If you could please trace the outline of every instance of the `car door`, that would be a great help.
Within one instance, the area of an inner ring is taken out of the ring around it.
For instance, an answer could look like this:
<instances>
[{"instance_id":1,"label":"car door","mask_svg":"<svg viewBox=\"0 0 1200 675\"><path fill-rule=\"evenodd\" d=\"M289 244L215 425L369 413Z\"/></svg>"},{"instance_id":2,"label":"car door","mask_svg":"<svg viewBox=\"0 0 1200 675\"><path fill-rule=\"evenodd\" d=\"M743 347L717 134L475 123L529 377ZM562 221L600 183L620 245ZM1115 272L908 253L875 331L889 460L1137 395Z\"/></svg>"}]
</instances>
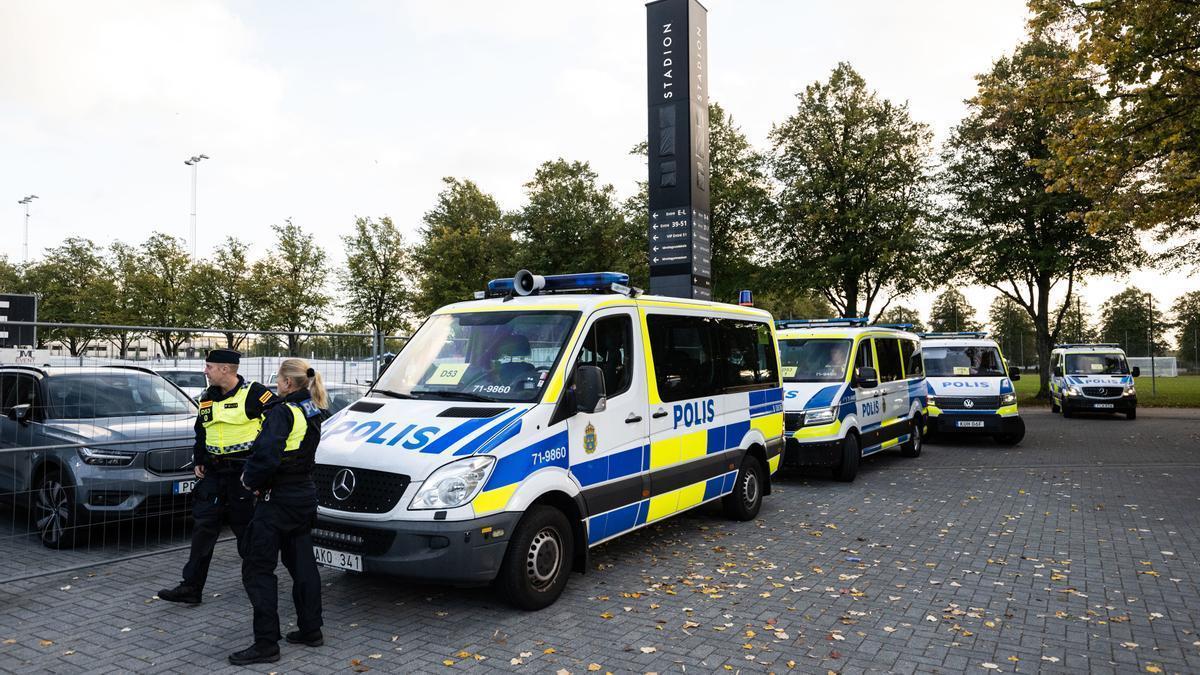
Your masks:
<instances>
[{"instance_id":1,"label":"car door","mask_svg":"<svg viewBox=\"0 0 1200 675\"><path fill-rule=\"evenodd\" d=\"M866 451L872 446L877 444L883 417L882 404L883 391L882 386L864 387L852 380L856 404L856 412L861 440L861 449ZM862 368L873 368L878 373L873 342L868 338L861 338L857 346L855 356L855 374Z\"/></svg>"},{"instance_id":2,"label":"car door","mask_svg":"<svg viewBox=\"0 0 1200 675\"><path fill-rule=\"evenodd\" d=\"M874 346L882 397L881 424L881 431L878 441L883 448L903 433L905 428L903 423L909 413L907 385L903 372L902 353L898 337L874 337Z\"/></svg>"},{"instance_id":3,"label":"car door","mask_svg":"<svg viewBox=\"0 0 1200 675\"><path fill-rule=\"evenodd\" d=\"M0 448L25 448L43 444L41 431L40 414L37 397L38 385L37 379L30 374L18 371L0 372ZM31 468L32 452L12 452L0 455L0 490L20 490L29 489L27 484ZM28 403L31 407L29 423L23 424L9 418L12 407Z\"/></svg>"}]
</instances>

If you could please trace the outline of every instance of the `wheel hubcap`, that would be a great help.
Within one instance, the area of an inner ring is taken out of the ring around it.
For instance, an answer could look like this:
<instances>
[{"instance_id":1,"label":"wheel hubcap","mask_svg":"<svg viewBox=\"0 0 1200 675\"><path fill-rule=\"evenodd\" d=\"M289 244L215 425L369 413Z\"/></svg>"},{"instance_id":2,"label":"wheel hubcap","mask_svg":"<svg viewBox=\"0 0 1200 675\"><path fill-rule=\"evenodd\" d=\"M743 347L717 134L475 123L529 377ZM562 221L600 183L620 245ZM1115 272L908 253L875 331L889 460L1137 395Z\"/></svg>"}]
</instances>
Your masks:
<instances>
[{"instance_id":1,"label":"wheel hubcap","mask_svg":"<svg viewBox=\"0 0 1200 675\"><path fill-rule=\"evenodd\" d=\"M757 476L752 472L747 472L743 484L743 498L746 506L751 507L755 504L758 498L758 493L759 489Z\"/></svg>"},{"instance_id":2,"label":"wheel hubcap","mask_svg":"<svg viewBox=\"0 0 1200 675\"><path fill-rule=\"evenodd\" d=\"M557 577L562 563L562 547L557 531L548 527L539 531L533 538L527 554L527 562L526 566L528 579L533 587L539 590L543 590L552 584Z\"/></svg>"},{"instance_id":3,"label":"wheel hubcap","mask_svg":"<svg viewBox=\"0 0 1200 675\"><path fill-rule=\"evenodd\" d=\"M51 480L44 483L38 491L36 506L36 525L44 541L55 542L60 540L63 534L70 515L69 510L69 501L64 487L60 482Z\"/></svg>"},{"instance_id":4,"label":"wheel hubcap","mask_svg":"<svg viewBox=\"0 0 1200 675\"><path fill-rule=\"evenodd\" d=\"M918 452L921 450L923 437L921 430L919 426L914 427L913 434L913 449Z\"/></svg>"}]
</instances>

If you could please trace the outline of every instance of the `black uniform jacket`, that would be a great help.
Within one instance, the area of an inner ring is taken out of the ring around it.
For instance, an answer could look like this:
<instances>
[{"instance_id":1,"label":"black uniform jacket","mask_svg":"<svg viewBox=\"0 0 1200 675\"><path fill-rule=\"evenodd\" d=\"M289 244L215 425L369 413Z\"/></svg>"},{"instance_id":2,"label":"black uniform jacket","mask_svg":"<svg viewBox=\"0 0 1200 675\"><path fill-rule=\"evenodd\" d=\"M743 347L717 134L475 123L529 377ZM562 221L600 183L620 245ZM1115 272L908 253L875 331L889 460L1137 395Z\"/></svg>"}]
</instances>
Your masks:
<instances>
[{"instance_id":1,"label":"black uniform jacket","mask_svg":"<svg viewBox=\"0 0 1200 675\"><path fill-rule=\"evenodd\" d=\"M242 478L245 485L254 491L269 489L282 482L294 482L310 480L317 446L320 440L321 423L328 416L327 412L315 408L311 401L311 394L306 390L299 390L281 398L277 397L267 403L263 428L253 445L250 456L246 462ZM287 439L293 427L294 415L288 402L301 406L302 412L310 410L315 414L306 414L307 429L298 449L289 453L285 461L284 452Z\"/></svg>"},{"instance_id":2,"label":"black uniform jacket","mask_svg":"<svg viewBox=\"0 0 1200 675\"><path fill-rule=\"evenodd\" d=\"M277 398L272 392L263 385L257 382L251 382L246 400L245 411L248 419L254 419L262 415L265 405ZM193 451L193 461L196 466L204 466L208 460L208 453L206 449L206 429L202 424L198 414L194 425L195 433L195 443ZM218 386L209 386L200 397L200 401L208 401L219 402L227 399L234 395L246 381L238 374L238 384L228 392L222 392Z\"/></svg>"}]
</instances>

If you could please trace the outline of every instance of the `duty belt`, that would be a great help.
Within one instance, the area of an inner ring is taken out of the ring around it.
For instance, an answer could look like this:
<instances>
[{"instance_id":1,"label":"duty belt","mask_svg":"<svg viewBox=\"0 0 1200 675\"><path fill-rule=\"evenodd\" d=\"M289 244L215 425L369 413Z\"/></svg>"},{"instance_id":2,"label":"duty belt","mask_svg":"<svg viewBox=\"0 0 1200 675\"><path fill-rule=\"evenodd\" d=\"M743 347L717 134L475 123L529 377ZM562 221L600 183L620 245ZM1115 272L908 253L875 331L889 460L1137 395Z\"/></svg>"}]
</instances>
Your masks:
<instances>
[{"instance_id":1,"label":"duty belt","mask_svg":"<svg viewBox=\"0 0 1200 675\"><path fill-rule=\"evenodd\" d=\"M206 445L207 452L214 455L223 455L248 450L253 446L253 441L223 447L221 446Z\"/></svg>"}]
</instances>

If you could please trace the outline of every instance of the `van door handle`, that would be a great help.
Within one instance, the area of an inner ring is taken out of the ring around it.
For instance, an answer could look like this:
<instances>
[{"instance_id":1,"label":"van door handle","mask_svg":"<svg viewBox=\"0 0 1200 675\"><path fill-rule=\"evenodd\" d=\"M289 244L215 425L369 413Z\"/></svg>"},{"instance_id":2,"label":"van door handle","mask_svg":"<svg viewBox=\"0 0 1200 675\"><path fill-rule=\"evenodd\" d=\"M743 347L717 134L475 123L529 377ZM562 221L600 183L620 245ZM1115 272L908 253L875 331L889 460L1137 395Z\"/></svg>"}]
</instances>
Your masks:
<instances>
[{"instance_id":1,"label":"van door handle","mask_svg":"<svg viewBox=\"0 0 1200 675\"><path fill-rule=\"evenodd\" d=\"M661 418L667 416L668 412L662 409L660 409L651 415L654 419Z\"/></svg>"},{"instance_id":2,"label":"van door handle","mask_svg":"<svg viewBox=\"0 0 1200 675\"><path fill-rule=\"evenodd\" d=\"M625 420L626 423L636 423L642 421L642 417L631 413Z\"/></svg>"}]
</instances>

